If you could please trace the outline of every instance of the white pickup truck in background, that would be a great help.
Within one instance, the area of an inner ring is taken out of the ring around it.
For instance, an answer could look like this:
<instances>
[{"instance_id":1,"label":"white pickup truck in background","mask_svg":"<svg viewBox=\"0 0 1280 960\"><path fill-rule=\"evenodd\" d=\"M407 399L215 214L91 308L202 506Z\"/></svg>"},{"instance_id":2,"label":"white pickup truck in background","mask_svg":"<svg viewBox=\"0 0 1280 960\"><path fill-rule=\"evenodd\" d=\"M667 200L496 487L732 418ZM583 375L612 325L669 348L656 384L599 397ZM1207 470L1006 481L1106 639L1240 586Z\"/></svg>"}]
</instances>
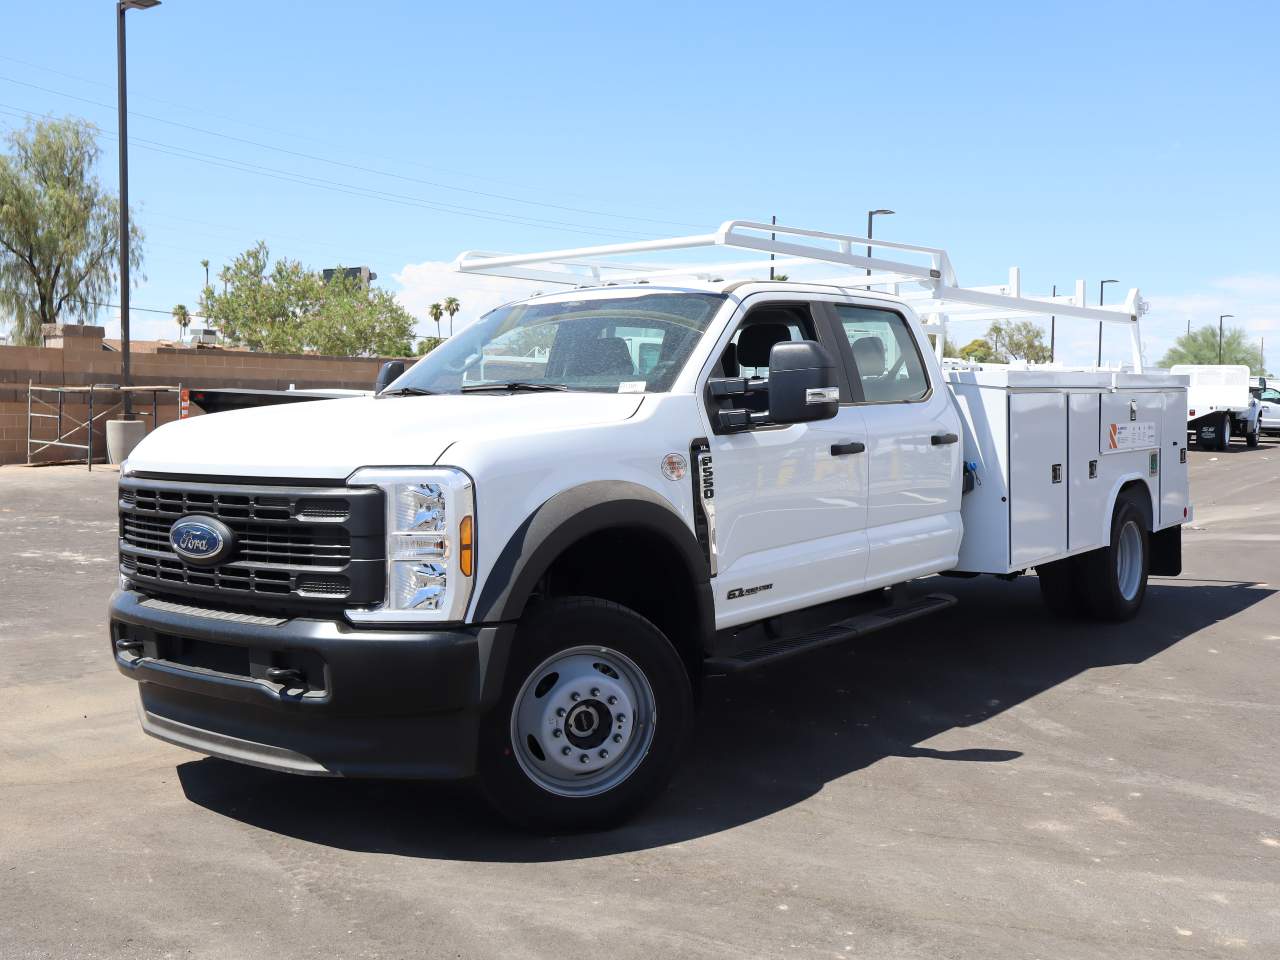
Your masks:
<instances>
[{"instance_id":1,"label":"white pickup truck in background","mask_svg":"<svg viewBox=\"0 0 1280 960\"><path fill-rule=\"evenodd\" d=\"M1259 422L1261 432L1265 435L1280 435L1280 390L1274 385L1279 382L1276 378L1271 378L1270 384L1267 377L1256 377L1251 379L1250 394L1259 404Z\"/></svg>"},{"instance_id":2,"label":"white pickup truck in background","mask_svg":"<svg viewBox=\"0 0 1280 960\"><path fill-rule=\"evenodd\" d=\"M371 396L242 410L165 425L144 439L123 467L120 483L120 586L110 606L112 649L121 673L138 681L145 732L201 752L287 772L334 776L476 778L494 807L513 819L558 828L614 823L660 792L675 768L704 675L761 667L951 607L938 574L1011 578L1034 569L1050 609L1120 622L1139 613L1149 575L1181 572L1181 525L1189 518L1185 380L1140 372L1138 291L1114 307L1086 307L1083 297L1024 297L1016 277L997 288L960 288L944 250L733 220L708 235L515 256L464 253L457 268L564 287L490 311ZM1130 329L1136 373L941 363L948 316L980 319L1041 314L1119 324ZM770 265L789 271L788 282L760 278ZM861 255L870 244L899 259Z\"/></svg>"},{"instance_id":3,"label":"white pickup truck in background","mask_svg":"<svg viewBox=\"0 0 1280 960\"><path fill-rule=\"evenodd\" d=\"M1227 450L1233 435L1243 436L1249 448L1258 447L1260 432L1260 405L1251 394L1251 373L1248 365L1175 365L1169 369L1171 374L1188 377L1187 404L1187 427L1199 448L1209 450Z\"/></svg>"}]
</instances>

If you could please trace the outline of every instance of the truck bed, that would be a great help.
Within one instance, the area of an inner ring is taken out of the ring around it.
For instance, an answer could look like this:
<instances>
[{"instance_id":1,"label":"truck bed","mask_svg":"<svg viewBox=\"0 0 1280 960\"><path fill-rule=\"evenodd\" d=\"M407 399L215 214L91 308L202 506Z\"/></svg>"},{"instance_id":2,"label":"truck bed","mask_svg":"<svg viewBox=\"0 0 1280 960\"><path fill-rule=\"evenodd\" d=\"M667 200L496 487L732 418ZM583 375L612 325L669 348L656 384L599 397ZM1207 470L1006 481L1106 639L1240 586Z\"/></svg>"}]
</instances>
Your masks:
<instances>
[{"instance_id":1,"label":"truck bed","mask_svg":"<svg viewBox=\"0 0 1280 960\"><path fill-rule=\"evenodd\" d=\"M1019 369L994 364L947 371L947 379L964 420L965 461L974 474L974 486L961 502L964 531L957 571L1006 575L1107 544L1114 500L1124 483L1142 480L1151 494L1153 530L1182 523L1189 516L1186 457L1186 378L1169 374L1137 374L1102 371Z\"/></svg>"}]
</instances>

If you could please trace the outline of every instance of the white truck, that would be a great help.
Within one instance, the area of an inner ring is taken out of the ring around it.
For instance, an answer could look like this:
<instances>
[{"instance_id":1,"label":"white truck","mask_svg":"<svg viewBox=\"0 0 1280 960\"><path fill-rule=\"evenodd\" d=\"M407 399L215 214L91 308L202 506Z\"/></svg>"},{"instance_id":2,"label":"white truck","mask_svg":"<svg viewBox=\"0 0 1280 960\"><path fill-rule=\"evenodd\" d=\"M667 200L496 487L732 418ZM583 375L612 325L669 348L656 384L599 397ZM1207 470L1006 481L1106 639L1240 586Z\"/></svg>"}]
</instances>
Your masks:
<instances>
[{"instance_id":1,"label":"white truck","mask_svg":"<svg viewBox=\"0 0 1280 960\"><path fill-rule=\"evenodd\" d=\"M292 773L332 776L477 779L490 802L510 819L552 828L608 825L635 811L667 783L692 725L697 691L706 675L757 668L950 607L936 574L1014 576L1035 569L1051 609L1119 622L1139 612L1149 573L1178 575L1187 501L1185 380L1168 375L977 366L943 369L946 318L1053 314L1129 326L1137 359L1138 291L1114 308L1085 307L1083 297L1024 297L1018 287L960 288L943 250L737 220L709 235L517 256L463 254L457 268L566 287L489 312L372 396L231 412L160 427L134 450L119 479L120 585L110 603L111 645L120 671L138 682L145 732L206 754ZM537 357L520 380L476 375L491 357ZM836 276L781 282L758 278L766 253L787 270L828 269ZM635 256L671 253L678 262L635 264ZM870 243L897 259L860 253ZM690 251L717 260L690 265Z\"/></svg>"},{"instance_id":2,"label":"white truck","mask_svg":"<svg viewBox=\"0 0 1280 960\"><path fill-rule=\"evenodd\" d=\"M1259 445L1261 411L1259 402L1251 394L1251 371L1247 365L1175 365L1170 368L1170 374L1188 377L1187 407L1188 432L1193 435L1197 446L1203 449L1224 451L1228 449L1233 434L1244 436L1248 447L1254 448Z\"/></svg>"}]
</instances>

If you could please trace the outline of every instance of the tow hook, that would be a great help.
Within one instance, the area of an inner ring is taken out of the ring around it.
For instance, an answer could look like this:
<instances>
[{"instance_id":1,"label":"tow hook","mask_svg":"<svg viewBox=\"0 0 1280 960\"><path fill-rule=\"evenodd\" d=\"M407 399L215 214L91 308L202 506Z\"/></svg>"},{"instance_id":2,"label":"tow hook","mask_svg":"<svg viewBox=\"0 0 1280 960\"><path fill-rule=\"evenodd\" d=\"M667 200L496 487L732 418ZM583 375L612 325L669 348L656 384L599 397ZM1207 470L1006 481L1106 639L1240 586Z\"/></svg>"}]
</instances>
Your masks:
<instances>
[{"instance_id":1,"label":"tow hook","mask_svg":"<svg viewBox=\"0 0 1280 960\"><path fill-rule=\"evenodd\" d=\"M293 668L271 667L266 670L266 676L268 680L282 685L286 687L297 686L303 686L303 676L300 670Z\"/></svg>"}]
</instances>

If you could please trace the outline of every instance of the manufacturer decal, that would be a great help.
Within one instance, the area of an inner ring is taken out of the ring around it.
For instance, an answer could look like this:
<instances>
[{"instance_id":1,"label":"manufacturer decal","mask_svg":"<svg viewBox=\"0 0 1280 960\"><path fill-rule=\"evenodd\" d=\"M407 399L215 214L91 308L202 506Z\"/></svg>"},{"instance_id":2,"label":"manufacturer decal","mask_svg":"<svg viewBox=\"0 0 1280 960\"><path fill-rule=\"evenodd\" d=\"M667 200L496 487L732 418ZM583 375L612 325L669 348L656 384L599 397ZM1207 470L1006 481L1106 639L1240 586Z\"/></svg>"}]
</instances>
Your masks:
<instances>
[{"instance_id":1,"label":"manufacturer decal","mask_svg":"<svg viewBox=\"0 0 1280 960\"><path fill-rule=\"evenodd\" d=\"M181 559L193 564L210 565L221 562L229 556L233 543L233 533L224 523L212 517L190 516L175 521L170 528L169 541L174 551Z\"/></svg>"},{"instance_id":2,"label":"manufacturer decal","mask_svg":"<svg viewBox=\"0 0 1280 960\"><path fill-rule=\"evenodd\" d=\"M739 599L773 589L773 583L764 584L745 588L736 588L729 591L727 595L728 600Z\"/></svg>"},{"instance_id":3,"label":"manufacturer decal","mask_svg":"<svg viewBox=\"0 0 1280 960\"><path fill-rule=\"evenodd\" d=\"M718 572L718 561L716 539L716 525L714 495L714 474L709 446L705 437L692 442L690 448L690 459L694 465L692 481L695 506L695 532L706 554L710 574L714 577Z\"/></svg>"},{"instance_id":4,"label":"manufacturer decal","mask_svg":"<svg viewBox=\"0 0 1280 960\"><path fill-rule=\"evenodd\" d=\"M1137 421L1133 422L1110 423L1107 428L1105 447L1107 451L1115 451L1148 448L1156 445L1156 424L1152 421Z\"/></svg>"}]
</instances>

